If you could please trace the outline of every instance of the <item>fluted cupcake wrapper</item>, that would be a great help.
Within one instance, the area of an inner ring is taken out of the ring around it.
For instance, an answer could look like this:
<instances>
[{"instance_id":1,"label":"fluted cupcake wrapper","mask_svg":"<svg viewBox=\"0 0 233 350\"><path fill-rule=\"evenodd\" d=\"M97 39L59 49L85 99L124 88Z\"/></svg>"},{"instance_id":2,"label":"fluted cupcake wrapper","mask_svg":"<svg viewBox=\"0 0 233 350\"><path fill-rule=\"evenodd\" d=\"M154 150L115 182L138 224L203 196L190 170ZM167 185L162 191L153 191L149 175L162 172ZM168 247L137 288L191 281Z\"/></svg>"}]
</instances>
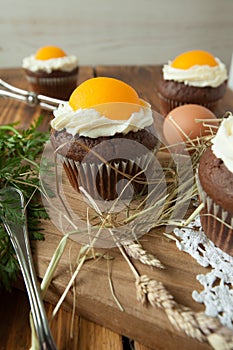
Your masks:
<instances>
[{"instance_id":1,"label":"fluted cupcake wrapper","mask_svg":"<svg viewBox=\"0 0 233 350\"><path fill-rule=\"evenodd\" d=\"M161 114L165 116L172 110L177 107L187 104L194 103L190 101L179 101L171 99L169 99L163 96L159 93L158 92L158 96L160 103L160 110ZM209 109L214 112L216 109L219 100L213 102L197 103L200 105Z\"/></svg>"},{"instance_id":2,"label":"fluted cupcake wrapper","mask_svg":"<svg viewBox=\"0 0 233 350\"><path fill-rule=\"evenodd\" d=\"M135 194L141 194L146 192L148 179L142 170L146 169L151 159L151 155L146 155L138 157L134 160L127 160L129 161L122 160L114 161L107 163L96 163L78 162L61 155L59 157L62 163L67 176L73 188L79 192L79 187L82 186L92 198L100 200L112 200L117 198L121 194L122 199L132 197L132 191ZM131 183L127 185L128 181Z\"/></svg>"},{"instance_id":3,"label":"fluted cupcake wrapper","mask_svg":"<svg viewBox=\"0 0 233 350\"><path fill-rule=\"evenodd\" d=\"M53 76L53 73L49 74L46 73L37 75L36 73L26 70L25 74L31 90L38 94L42 94L47 96L65 100L68 100L73 90L77 87L77 83L78 69L76 69L71 72L64 72L64 75Z\"/></svg>"},{"instance_id":4,"label":"fluted cupcake wrapper","mask_svg":"<svg viewBox=\"0 0 233 350\"><path fill-rule=\"evenodd\" d=\"M197 173L196 176L196 181L199 194L200 201L204 204L204 208L201 212L200 220L201 220L202 227L207 237L218 247L228 254L233 256L233 215L214 202L212 198L204 191L200 183L199 178Z\"/></svg>"}]
</instances>

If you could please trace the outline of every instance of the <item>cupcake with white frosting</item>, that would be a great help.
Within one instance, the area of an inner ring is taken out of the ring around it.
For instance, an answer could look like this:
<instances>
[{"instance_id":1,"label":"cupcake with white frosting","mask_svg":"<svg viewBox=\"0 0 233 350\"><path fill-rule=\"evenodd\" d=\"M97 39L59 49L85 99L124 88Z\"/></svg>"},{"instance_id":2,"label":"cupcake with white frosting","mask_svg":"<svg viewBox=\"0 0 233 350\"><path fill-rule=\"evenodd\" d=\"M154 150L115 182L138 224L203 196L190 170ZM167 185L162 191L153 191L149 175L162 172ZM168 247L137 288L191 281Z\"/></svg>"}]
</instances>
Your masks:
<instances>
[{"instance_id":1,"label":"cupcake with white frosting","mask_svg":"<svg viewBox=\"0 0 233 350\"><path fill-rule=\"evenodd\" d=\"M131 86L117 79L102 77L87 80L76 88L70 97L69 101L61 105L54 112L54 118L51 123L52 128L51 137L51 143L59 155L67 175L73 188L78 191L81 185L94 198L107 200L116 199L125 185L125 181L131 181L135 193L139 193L145 185L145 175L143 170L148 166L148 160L159 145L154 126L154 122L150 105L138 97L137 93Z\"/></svg>"},{"instance_id":2,"label":"cupcake with white frosting","mask_svg":"<svg viewBox=\"0 0 233 350\"><path fill-rule=\"evenodd\" d=\"M67 55L61 48L54 46L46 46L41 48L34 54L24 58L22 64L30 90L38 94L42 94L47 96L64 100L69 100L70 95L77 85L78 67L78 61L76 56L72 55Z\"/></svg>"},{"instance_id":3,"label":"cupcake with white frosting","mask_svg":"<svg viewBox=\"0 0 233 350\"><path fill-rule=\"evenodd\" d=\"M160 102L161 113L166 116L169 112L169 111L183 104L198 104L206 107L215 112L218 103L224 95L226 90L227 76L227 72L225 64L220 59L205 51L201 50L193 50L181 54L174 59L163 66L162 73L162 78L158 84L158 95Z\"/></svg>"},{"instance_id":4,"label":"cupcake with white frosting","mask_svg":"<svg viewBox=\"0 0 233 350\"><path fill-rule=\"evenodd\" d=\"M201 221L202 227L207 237L215 243L221 249L231 255L233 255L233 115L230 115L229 117L223 120L215 136L212 140L212 146L206 150L202 157L198 168L197 181L199 192L200 200L205 205L201 213Z\"/></svg>"}]
</instances>

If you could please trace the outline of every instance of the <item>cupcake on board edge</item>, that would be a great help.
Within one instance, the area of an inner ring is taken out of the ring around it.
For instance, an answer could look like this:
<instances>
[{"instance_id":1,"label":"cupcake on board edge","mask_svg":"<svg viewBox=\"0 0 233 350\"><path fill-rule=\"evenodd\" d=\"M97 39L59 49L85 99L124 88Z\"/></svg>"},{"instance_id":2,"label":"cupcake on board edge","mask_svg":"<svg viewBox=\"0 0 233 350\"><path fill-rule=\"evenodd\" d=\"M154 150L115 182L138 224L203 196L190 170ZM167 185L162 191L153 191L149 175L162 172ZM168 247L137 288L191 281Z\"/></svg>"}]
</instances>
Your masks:
<instances>
[{"instance_id":1,"label":"cupcake on board edge","mask_svg":"<svg viewBox=\"0 0 233 350\"><path fill-rule=\"evenodd\" d=\"M158 149L159 143L154 126L154 121L150 105L138 97L137 93L131 86L120 80L108 77L97 77L86 80L73 91L68 102L60 105L54 112L54 118L51 122L51 144L58 154L68 178L73 188L78 192L81 185L94 199L109 200L114 200L124 188L125 190L124 196L128 197L125 181L130 181L135 193L140 193L145 185L147 176L143 173L143 169L147 167L152 155Z\"/></svg>"},{"instance_id":2,"label":"cupcake on board edge","mask_svg":"<svg viewBox=\"0 0 233 350\"><path fill-rule=\"evenodd\" d=\"M233 257L233 115L231 115L222 121L216 134L212 140L212 144L204 153L200 160L197 176L197 184L199 192L200 201L203 202L204 206L200 216L202 227L207 237L218 247Z\"/></svg>"},{"instance_id":3,"label":"cupcake on board edge","mask_svg":"<svg viewBox=\"0 0 233 350\"><path fill-rule=\"evenodd\" d=\"M169 111L181 105L188 104L199 104L215 112L218 103L225 94L227 82L227 72L225 64L218 58L213 56L211 53L203 50L193 50L182 53L173 60L164 65L162 71L162 77L158 83L157 91L160 104L160 110L163 115L167 115Z\"/></svg>"},{"instance_id":4,"label":"cupcake on board edge","mask_svg":"<svg viewBox=\"0 0 233 350\"><path fill-rule=\"evenodd\" d=\"M77 85L78 70L79 70L77 57L73 55L67 55L64 50L56 46L45 46L38 49L36 53L24 58L22 64L22 68L24 69L25 75L29 85L30 90L38 94L42 94L47 96L64 100L68 100L70 95Z\"/></svg>"}]
</instances>

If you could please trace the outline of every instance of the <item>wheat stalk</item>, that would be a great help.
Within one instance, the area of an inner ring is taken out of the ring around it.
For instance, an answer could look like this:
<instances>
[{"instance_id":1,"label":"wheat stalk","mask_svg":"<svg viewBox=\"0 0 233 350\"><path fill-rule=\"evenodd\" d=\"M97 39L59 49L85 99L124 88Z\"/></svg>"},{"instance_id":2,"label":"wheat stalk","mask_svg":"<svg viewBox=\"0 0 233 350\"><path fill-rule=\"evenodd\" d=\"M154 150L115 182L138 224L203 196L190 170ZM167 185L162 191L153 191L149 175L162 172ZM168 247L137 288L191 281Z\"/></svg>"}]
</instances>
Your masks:
<instances>
[{"instance_id":1,"label":"wheat stalk","mask_svg":"<svg viewBox=\"0 0 233 350\"><path fill-rule=\"evenodd\" d=\"M126 240L128 241L123 241L122 244L123 245L126 252L129 256L136 260L138 260L142 263L149 266L158 268L163 269L165 268L163 264L153 255L145 250L139 242L137 242L130 240Z\"/></svg>"},{"instance_id":2,"label":"wheat stalk","mask_svg":"<svg viewBox=\"0 0 233 350\"><path fill-rule=\"evenodd\" d=\"M214 335L217 335L223 339L224 346L223 350L231 350L233 342L233 334L226 328L221 325L220 321L216 318L206 316L203 312L196 313L188 307L178 304L162 283L150 278L146 275L138 276L137 275L135 284L136 286L137 299L143 304L148 303L154 307L158 307L164 310L171 324L179 331L183 331L188 336L202 342L207 341L212 345Z\"/></svg>"},{"instance_id":3,"label":"wheat stalk","mask_svg":"<svg viewBox=\"0 0 233 350\"><path fill-rule=\"evenodd\" d=\"M224 343L224 350L232 350L233 334L230 336L224 337L224 331L226 328L221 325L220 321L216 318L206 316L203 312L195 313L191 308L178 304L171 293L166 288L163 283L150 278L146 275L140 275L136 268L134 266L126 252L126 250L122 245L118 243L117 246L128 264L135 277L136 295L138 301L145 305L148 303L154 307L160 308L164 310L170 322L177 331L183 331L187 336L198 340L198 341L211 343L211 335L220 333Z\"/></svg>"}]
</instances>

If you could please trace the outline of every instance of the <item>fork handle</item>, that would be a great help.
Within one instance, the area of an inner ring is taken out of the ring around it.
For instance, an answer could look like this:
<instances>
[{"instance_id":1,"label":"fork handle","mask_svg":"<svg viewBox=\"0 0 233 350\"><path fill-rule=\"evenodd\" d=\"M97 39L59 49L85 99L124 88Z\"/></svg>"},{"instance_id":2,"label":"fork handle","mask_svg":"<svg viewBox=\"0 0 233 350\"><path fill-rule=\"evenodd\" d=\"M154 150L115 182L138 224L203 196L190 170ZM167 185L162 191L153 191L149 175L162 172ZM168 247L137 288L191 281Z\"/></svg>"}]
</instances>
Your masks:
<instances>
[{"instance_id":1,"label":"fork handle","mask_svg":"<svg viewBox=\"0 0 233 350\"><path fill-rule=\"evenodd\" d=\"M21 243L15 235L13 235L10 227L7 222L4 222L4 225L9 235L19 263L21 268L29 299L34 323L40 346L40 350L57 350L56 346L49 328L48 322L43 302L41 298L38 286L34 268L32 263L32 259L31 252L28 239L25 228L23 228L23 234L25 239L25 243L22 239Z\"/></svg>"}]
</instances>

